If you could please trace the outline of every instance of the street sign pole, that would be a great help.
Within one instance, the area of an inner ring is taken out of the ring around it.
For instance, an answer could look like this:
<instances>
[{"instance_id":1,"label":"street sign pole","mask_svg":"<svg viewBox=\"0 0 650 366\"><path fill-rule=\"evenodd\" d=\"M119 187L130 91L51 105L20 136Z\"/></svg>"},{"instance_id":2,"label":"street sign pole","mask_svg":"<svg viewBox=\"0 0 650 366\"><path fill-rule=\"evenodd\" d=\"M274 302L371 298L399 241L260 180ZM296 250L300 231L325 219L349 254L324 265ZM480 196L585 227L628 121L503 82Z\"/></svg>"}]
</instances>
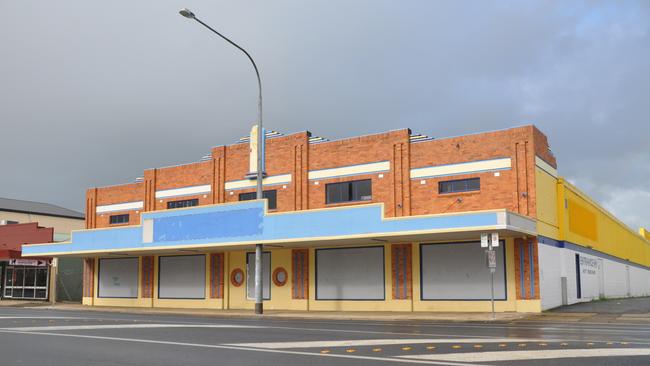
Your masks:
<instances>
[{"instance_id":1,"label":"street sign pole","mask_svg":"<svg viewBox=\"0 0 650 366\"><path fill-rule=\"evenodd\" d=\"M491 267L492 263L491 259L489 265L490 265L491 283L491 303L492 317L493 321L496 318L495 313L494 292L494 279L495 267ZM496 255L494 255L494 249L493 249L491 241L490 242L488 248L489 253L489 257L492 258L496 259Z\"/></svg>"}]
</instances>

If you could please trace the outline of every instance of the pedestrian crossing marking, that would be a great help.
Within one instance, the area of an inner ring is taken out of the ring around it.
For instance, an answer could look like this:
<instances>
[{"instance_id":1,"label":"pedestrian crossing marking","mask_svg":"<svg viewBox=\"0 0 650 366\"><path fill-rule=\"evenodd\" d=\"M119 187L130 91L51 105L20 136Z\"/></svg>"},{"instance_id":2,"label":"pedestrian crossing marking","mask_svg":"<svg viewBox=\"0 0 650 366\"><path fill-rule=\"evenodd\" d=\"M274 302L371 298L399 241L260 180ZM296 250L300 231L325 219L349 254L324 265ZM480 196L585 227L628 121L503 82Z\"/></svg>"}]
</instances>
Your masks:
<instances>
[{"instance_id":1,"label":"pedestrian crossing marking","mask_svg":"<svg viewBox=\"0 0 650 366\"><path fill-rule=\"evenodd\" d=\"M457 345L464 344L516 342L529 342L534 343L546 341L542 339L501 338L460 338L438 339L427 338L401 339L397 338L395 339L366 339L311 341L279 342L238 343L226 344L232 346L273 349L310 348L356 347L367 346L377 346L415 344L443 344L445 343Z\"/></svg>"},{"instance_id":2,"label":"pedestrian crossing marking","mask_svg":"<svg viewBox=\"0 0 650 366\"><path fill-rule=\"evenodd\" d=\"M462 353L432 354L396 356L402 358L436 361L461 362L485 362L518 361L571 358L610 357L650 356L650 348L591 348L587 349L558 349L506 351L472 352Z\"/></svg>"}]
</instances>

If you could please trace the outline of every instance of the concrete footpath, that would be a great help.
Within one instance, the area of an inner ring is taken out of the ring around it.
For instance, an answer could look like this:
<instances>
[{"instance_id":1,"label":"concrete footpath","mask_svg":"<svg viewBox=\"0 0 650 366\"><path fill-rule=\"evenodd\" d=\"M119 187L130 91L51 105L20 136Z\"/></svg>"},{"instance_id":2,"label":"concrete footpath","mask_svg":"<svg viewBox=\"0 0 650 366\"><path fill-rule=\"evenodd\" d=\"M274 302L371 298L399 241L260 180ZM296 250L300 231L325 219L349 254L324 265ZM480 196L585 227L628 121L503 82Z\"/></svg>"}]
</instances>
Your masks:
<instances>
[{"instance_id":1,"label":"concrete footpath","mask_svg":"<svg viewBox=\"0 0 650 366\"><path fill-rule=\"evenodd\" d=\"M415 312L411 313L397 312L347 312L299 311L268 310L260 317L272 319L353 320L380 321L434 321L457 322L487 322L491 321L506 322L522 321L543 322L578 323L637 323L646 324L650 323L650 296L641 298L617 299L576 304L551 310L541 313L497 313L493 320L491 313L431 312ZM255 316L252 310L223 310L172 308L109 307L93 307L72 303L61 303L53 304L45 302L34 302L14 300L1 300L0 306L75 311L89 311L140 314L159 314L233 318L249 318Z\"/></svg>"},{"instance_id":2,"label":"concrete footpath","mask_svg":"<svg viewBox=\"0 0 650 366\"><path fill-rule=\"evenodd\" d=\"M266 310L261 317L267 318L286 319L359 320L388 321L404 320L451 321L464 322L509 321L537 316L539 314L517 313L496 313L496 319L492 319L492 313L456 313L422 312L413 313L393 312L347 312L295 311ZM76 304L42 304L38 309L110 312L136 314L160 314L211 317L242 318L249 318L255 316L252 310L222 310L200 309L158 308L118 307L93 307Z\"/></svg>"}]
</instances>

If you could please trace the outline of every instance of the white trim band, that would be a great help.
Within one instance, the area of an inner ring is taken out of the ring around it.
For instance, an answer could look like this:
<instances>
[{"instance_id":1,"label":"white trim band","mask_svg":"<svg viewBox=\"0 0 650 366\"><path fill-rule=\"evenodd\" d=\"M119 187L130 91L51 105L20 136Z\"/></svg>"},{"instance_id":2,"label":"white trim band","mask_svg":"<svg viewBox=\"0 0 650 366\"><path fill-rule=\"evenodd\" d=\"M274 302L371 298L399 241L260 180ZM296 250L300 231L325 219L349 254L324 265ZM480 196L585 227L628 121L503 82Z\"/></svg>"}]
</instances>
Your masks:
<instances>
[{"instance_id":1,"label":"white trim band","mask_svg":"<svg viewBox=\"0 0 650 366\"><path fill-rule=\"evenodd\" d=\"M155 194L155 198L157 199L173 197L200 194L211 193L212 189L211 190L211 185L207 184L208 185L193 186L171 189L156 191Z\"/></svg>"},{"instance_id":2,"label":"white trim band","mask_svg":"<svg viewBox=\"0 0 650 366\"><path fill-rule=\"evenodd\" d=\"M557 169L553 167L545 161L538 156L535 156L535 162L536 166L547 173L557 179L558 175Z\"/></svg>"},{"instance_id":3,"label":"white trim band","mask_svg":"<svg viewBox=\"0 0 650 366\"><path fill-rule=\"evenodd\" d=\"M136 202L129 202L116 204L97 206L96 209L96 213L103 213L120 211L139 210L143 208L143 201L138 201Z\"/></svg>"},{"instance_id":4,"label":"white trim band","mask_svg":"<svg viewBox=\"0 0 650 366\"><path fill-rule=\"evenodd\" d=\"M250 179L243 179L245 180L240 180L225 182L225 190L234 190L239 189L254 188L256 185L256 179L248 180ZM265 178L262 180L264 186L274 185L285 184L291 183L292 179L292 174L283 174L281 175L270 176Z\"/></svg>"},{"instance_id":5,"label":"white trim band","mask_svg":"<svg viewBox=\"0 0 650 366\"><path fill-rule=\"evenodd\" d=\"M411 169L410 174L410 179L430 178L456 175L477 173L511 169L511 158L501 158L497 159L442 165Z\"/></svg>"},{"instance_id":6,"label":"white trim band","mask_svg":"<svg viewBox=\"0 0 650 366\"><path fill-rule=\"evenodd\" d=\"M369 174L390 171L390 161L381 161L381 162L353 165L326 169L308 171L308 180L322 179L346 176Z\"/></svg>"}]
</instances>

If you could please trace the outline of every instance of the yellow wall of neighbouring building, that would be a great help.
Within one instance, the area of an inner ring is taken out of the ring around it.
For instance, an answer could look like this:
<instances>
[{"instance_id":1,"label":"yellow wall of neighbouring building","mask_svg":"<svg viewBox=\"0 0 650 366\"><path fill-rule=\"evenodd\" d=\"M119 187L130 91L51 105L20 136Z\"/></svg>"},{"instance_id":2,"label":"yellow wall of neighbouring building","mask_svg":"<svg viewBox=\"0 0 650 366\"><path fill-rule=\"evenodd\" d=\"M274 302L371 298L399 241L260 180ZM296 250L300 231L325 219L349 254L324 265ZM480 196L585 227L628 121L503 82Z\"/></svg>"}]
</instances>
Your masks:
<instances>
[{"instance_id":1,"label":"yellow wall of neighbouring building","mask_svg":"<svg viewBox=\"0 0 650 366\"><path fill-rule=\"evenodd\" d=\"M539 234L551 238L558 239L560 235L559 229L560 219L558 209L558 195L557 178L551 175L538 167L536 167L535 184L536 191L537 223L537 229Z\"/></svg>"},{"instance_id":2,"label":"yellow wall of neighbouring building","mask_svg":"<svg viewBox=\"0 0 650 366\"><path fill-rule=\"evenodd\" d=\"M599 251L629 261L650 267L650 241L631 229L574 186L561 177L557 181L557 201L559 224L559 235L556 239L563 240Z\"/></svg>"}]
</instances>

